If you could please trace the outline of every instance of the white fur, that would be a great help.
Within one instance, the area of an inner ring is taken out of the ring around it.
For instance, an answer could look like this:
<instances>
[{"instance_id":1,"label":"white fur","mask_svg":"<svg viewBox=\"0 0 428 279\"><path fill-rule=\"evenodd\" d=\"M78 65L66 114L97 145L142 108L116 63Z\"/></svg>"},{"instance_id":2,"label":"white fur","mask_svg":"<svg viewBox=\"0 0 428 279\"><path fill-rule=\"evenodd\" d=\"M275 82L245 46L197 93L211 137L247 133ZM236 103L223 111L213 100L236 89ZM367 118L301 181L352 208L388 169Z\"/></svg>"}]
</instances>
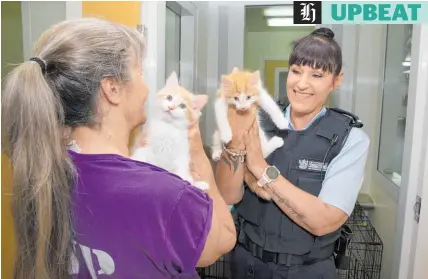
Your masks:
<instances>
[{"instance_id":1,"label":"white fur","mask_svg":"<svg viewBox=\"0 0 428 279\"><path fill-rule=\"evenodd\" d=\"M218 126L220 131L219 130L218 136L220 136L222 142L227 144L228 143L232 140L232 133L230 125L227 117L228 105L227 100L224 98L218 98L215 103L215 114L217 125Z\"/></svg>"},{"instance_id":2,"label":"white fur","mask_svg":"<svg viewBox=\"0 0 428 279\"><path fill-rule=\"evenodd\" d=\"M190 170L190 149L188 137L188 129L190 124L186 116L186 109L179 106L183 103L179 95L169 95L173 98L157 100L153 118L147 125L147 145L144 147L139 147L132 153L132 159L152 164L157 166L177 175L200 189L205 190L209 189L209 183L202 181L195 181L192 176ZM168 81L166 86L172 86L176 85L174 82ZM171 106L175 106L173 110L167 109Z\"/></svg>"},{"instance_id":3,"label":"white fur","mask_svg":"<svg viewBox=\"0 0 428 279\"><path fill-rule=\"evenodd\" d=\"M257 102L261 109L263 109L270 117L276 126L282 130L288 128L289 124L283 113L273 99L262 85L261 81L259 81L259 98L254 97L247 99L242 91L237 100L228 101L224 98L217 98L215 105L215 113L218 130L216 130L213 136L212 156L213 160L218 161L220 158L222 151L222 144L226 144L230 142L232 138L232 131L228 119L227 111L229 104L233 104L237 109L249 109L253 103ZM284 142L281 137L275 136L268 140L263 130L259 124L259 133L263 155L265 158L271 154L274 150L283 146ZM259 118L257 114L257 122Z\"/></svg>"}]
</instances>

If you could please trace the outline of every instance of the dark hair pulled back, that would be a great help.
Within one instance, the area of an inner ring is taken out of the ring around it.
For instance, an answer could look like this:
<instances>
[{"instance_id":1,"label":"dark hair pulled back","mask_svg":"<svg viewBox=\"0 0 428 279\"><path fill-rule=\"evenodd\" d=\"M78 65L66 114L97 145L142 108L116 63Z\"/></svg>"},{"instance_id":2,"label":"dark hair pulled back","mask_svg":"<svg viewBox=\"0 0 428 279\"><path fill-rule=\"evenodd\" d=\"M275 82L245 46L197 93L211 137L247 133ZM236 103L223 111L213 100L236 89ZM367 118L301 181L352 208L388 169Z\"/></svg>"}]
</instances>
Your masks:
<instances>
[{"instance_id":1,"label":"dark hair pulled back","mask_svg":"<svg viewBox=\"0 0 428 279\"><path fill-rule=\"evenodd\" d=\"M315 69L321 69L326 72L329 72L336 76L340 74L342 69L342 52L340 47L334 38L334 32L328 28L323 27L315 30L308 35L300 39L294 44L289 60L289 65L309 66Z\"/></svg>"}]
</instances>

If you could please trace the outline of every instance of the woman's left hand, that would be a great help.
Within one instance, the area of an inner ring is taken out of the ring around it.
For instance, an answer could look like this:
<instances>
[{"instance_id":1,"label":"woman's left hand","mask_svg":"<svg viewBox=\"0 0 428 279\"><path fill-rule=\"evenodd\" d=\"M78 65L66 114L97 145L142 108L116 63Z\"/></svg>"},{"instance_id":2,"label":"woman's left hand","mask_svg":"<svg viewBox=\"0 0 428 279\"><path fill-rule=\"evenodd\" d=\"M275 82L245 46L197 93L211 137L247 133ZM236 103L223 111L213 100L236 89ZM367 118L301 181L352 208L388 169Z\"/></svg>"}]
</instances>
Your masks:
<instances>
[{"instance_id":1,"label":"woman's left hand","mask_svg":"<svg viewBox=\"0 0 428 279\"><path fill-rule=\"evenodd\" d=\"M246 157L246 165L248 170L255 176L257 180L261 177L265 169L269 166L263 156L259 134L259 129L258 122L256 119L253 124L249 130L244 133L244 140L247 154Z\"/></svg>"},{"instance_id":2,"label":"woman's left hand","mask_svg":"<svg viewBox=\"0 0 428 279\"><path fill-rule=\"evenodd\" d=\"M190 170L193 177L196 181L214 179L213 171L212 170L211 163L206 154L204 148L202 138L199 127L199 122L195 122L189 127L188 134L189 141L190 147L190 155L191 159L190 166Z\"/></svg>"}]
</instances>

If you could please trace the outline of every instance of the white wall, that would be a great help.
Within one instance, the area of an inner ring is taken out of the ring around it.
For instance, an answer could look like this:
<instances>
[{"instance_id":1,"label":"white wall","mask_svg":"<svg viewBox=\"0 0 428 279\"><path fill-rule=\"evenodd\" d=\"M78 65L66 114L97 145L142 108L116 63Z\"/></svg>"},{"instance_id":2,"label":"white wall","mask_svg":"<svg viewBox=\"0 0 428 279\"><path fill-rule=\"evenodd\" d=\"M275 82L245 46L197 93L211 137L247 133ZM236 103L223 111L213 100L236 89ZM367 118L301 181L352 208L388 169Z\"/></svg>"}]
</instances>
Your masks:
<instances>
[{"instance_id":1,"label":"white wall","mask_svg":"<svg viewBox=\"0 0 428 279\"><path fill-rule=\"evenodd\" d=\"M348 74L349 80L352 80L352 111L359 116L364 124L363 130L367 133L371 141L370 150L366 167L365 180L362 192L369 192L372 181L372 176L377 164L377 152L378 146L377 142L378 134L378 113L381 107L381 86L383 78L384 36L383 37L384 26L372 26L360 25L353 28L357 37L354 41L356 46L348 50L346 46L342 49L346 56L351 50L355 58L354 71ZM347 32L348 38L351 32Z\"/></svg>"},{"instance_id":2,"label":"white wall","mask_svg":"<svg viewBox=\"0 0 428 279\"><path fill-rule=\"evenodd\" d=\"M166 42L165 45L165 76L168 77L174 70L179 76L180 74L180 36L180 16L179 16L169 9L167 7L166 12L165 35Z\"/></svg>"},{"instance_id":3,"label":"white wall","mask_svg":"<svg viewBox=\"0 0 428 279\"><path fill-rule=\"evenodd\" d=\"M196 92L202 94L207 94L208 92L207 88L208 78L207 72L208 70L208 60L210 55L208 52L208 44L209 36L208 32L209 28L209 8L210 2L200 1L202 2L192 2L196 6L198 12L197 17L196 32L197 30L196 37L197 42L196 49L196 80L195 84ZM212 129L207 129L208 125L207 123L208 111L212 108L213 96L209 94L209 102L205 108L202 113L205 117L201 117L200 127L205 127L200 130L204 139L207 139L208 133ZM207 143L205 140L205 144Z\"/></svg>"},{"instance_id":4,"label":"white wall","mask_svg":"<svg viewBox=\"0 0 428 279\"><path fill-rule=\"evenodd\" d=\"M296 40L301 38L309 34L308 30L295 27L283 32L248 32L245 41L245 52L244 63L245 67L254 70L259 70L263 73L264 65L264 60L288 60L291 50L291 43Z\"/></svg>"},{"instance_id":5,"label":"white wall","mask_svg":"<svg viewBox=\"0 0 428 279\"><path fill-rule=\"evenodd\" d=\"M426 123L428 120L428 114L427 110L428 106L428 30L427 25L413 25L412 52L411 56L412 64L409 83L409 95L407 113L407 118L402 167L402 183L399 196L397 226L396 248L391 279L404 279L411 278L410 268L414 263L413 253L420 244L415 242L416 230L418 226L414 219L415 200L417 195L422 197L422 209L424 206L424 198L422 195L422 187L425 187L424 182L424 176L428 175L427 169L423 162L425 161L427 137ZM423 228L420 223L419 228Z\"/></svg>"},{"instance_id":6,"label":"white wall","mask_svg":"<svg viewBox=\"0 0 428 279\"><path fill-rule=\"evenodd\" d=\"M213 107L216 94L219 84L219 73L220 65L219 61L224 61L224 53L227 53L227 48L220 45L219 34L219 30L225 30L220 28L219 14L220 14L218 2L212 1L208 1L208 10L206 16L208 23L207 54L207 77L206 92L209 96L209 102L204 113L205 117L204 122L204 141L206 145L211 146L213 130L214 132L216 125L214 111ZM223 34L227 34L227 32L220 32Z\"/></svg>"},{"instance_id":7,"label":"white wall","mask_svg":"<svg viewBox=\"0 0 428 279\"><path fill-rule=\"evenodd\" d=\"M369 193L375 204L375 208L369 212L370 219L383 242L383 255L381 279L390 279L393 265L394 246L396 234L397 206L397 200L384 186L384 182L377 171L378 142L380 129L380 112L382 100L382 87L385 50L386 25L342 25L342 38L341 43L344 61L344 83L336 99L340 106L351 111L360 117L364 124L363 130L367 133L371 141L364 182L361 192Z\"/></svg>"},{"instance_id":8,"label":"white wall","mask_svg":"<svg viewBox=\"0 0 428 279\"><path fill-rule=\"evenodd\" d=\"M66 10L66 17L67 19L78 18L82 17L82 1L67 1L65 2Z\"/></svg>"},{"instance_id":9,"label":"white wall","mask_svg":"<svg viewBox=\"0 0 428 279\"><path fill-rule=\"evenodd\" d=\"M23 32L24 60L29 59L32 55L32 49L35 43L42 33L52 25L64 20L77 17L81 17L81 1L22 1L22 22Z\"/></svg>"},{"instance_id":10,"label":"white wall","mask_svg":"<svg viewBox=\"0 0 428 279\"><path fill-rule=\"evenodd\" d=\"M412 229L416 227L413 217L413 210L414 202L418 189L423 183L423 173L427 172L421 160L424 147L423 137L424 129L421 129L426 118L426 98L427 94L426 69L427 54L425 46L419 46L422 40L418 40L413 35L412 58L414 62L409 86L404 82L401 63L406 54L402 48L407 39L408 30L405 30L407 26L392 26L393 32L388 35L392 42L386 45L387 25L358 25L357 59L354 86L353 104L354 112L361 117L365 125L364 130L370 135L371 145L366 172L366 186L375 203L375 209L369 213L370 218L382 240L384 245L381 279L402 278L408 279L412 278L408 271L408 264L413 262L409 259L413 250L409 246L416 234ZM402 164L403 182L400 188L396 186L378 170L379 145L385 145L384 141L378 141L383 137L389 139L392 144L386 147L380 155L387 162L394 166ZM405 150L397 157L397 119L402 116L407 117L406 137L405 142L401 142L400 148ZM402 97L407 91L409 94L407 114L402 102ZM415 30L421 31L421 26L414 26ZM422 39L426 37L425 33L419 33ZM387 46L389 54L385 57ZM383 74L387 74L385 81ZM344 54L348 51L345 47Z\"/></svg>"},{"instance_id":11,"label":"white wall","mask_svg":"<svg viewBox=\"0 0 428 279\"><path fill-rule=\"evenodd\" d=\"M222 47L227 47L227 56L222 59L221 63L225 62L227 66L227 70L231 70L235 66L240 67L244 67L244 56L243 52L244 44L245 11L245 6L253 5L255 6L272 5L276 5L279 3L275 1L251 1L229 2L220 2L219 0L218 5L225 11L219 16L219 21L225 23L227 22L227 29L222 27L221 32L227 32L227 42L220 40ZM292 4L292 1L284 1L280 4Z\"/></svg>"},{"instance_id":12,"label":"white wall","mask_svg":"<svg viewBox=\"0 0 428 279\"><path fill-rule=\"evenodd\" d=\"M66 19L66 2L60 2L52 1L54 2L42 1L23 1L22 4L23 37L24 55L24 60L29 59L32 55L32 49L35 43L42 33L52 25Z\"/></svg>"},{"instance_id":13,"label":"white wall","mask_svg":"<svg viewBox=\"0 0 428 279\"><path fill-rule=\"evenodd\" d=\"M404 49L404 45L408 38L409 34L409 25L392 25L388 31L388 40L389 42L386 54L385 81L383 103L382 128L380 140L381 145L379 160L379 166L381 170L389 169L401 175L402 171L402 167L404 139L404 125L405 121L399 121L406 118L406 106L403 105L403 98L408 92L409 83L402 71L406 69L402 65L406 53Z\"/></svg>"},{"instance_id":14,"label":"white wall","mask_svg":"<svg viewBox=\"0 0 428 279\"><path fill-rule=\"evenodd\" d=\"M147 28L145 31L147 43L146 54L143 67L144 67L145 77L149 91L149 94L146 103L146 109L148 113L148 120L151 117L153 104L155 103L156 92L165 85L165 46L166 6L165 1L143 1L141 7L141 24ZM162 49L162 53L158 51Z\"/></svg>"}]
</instances>

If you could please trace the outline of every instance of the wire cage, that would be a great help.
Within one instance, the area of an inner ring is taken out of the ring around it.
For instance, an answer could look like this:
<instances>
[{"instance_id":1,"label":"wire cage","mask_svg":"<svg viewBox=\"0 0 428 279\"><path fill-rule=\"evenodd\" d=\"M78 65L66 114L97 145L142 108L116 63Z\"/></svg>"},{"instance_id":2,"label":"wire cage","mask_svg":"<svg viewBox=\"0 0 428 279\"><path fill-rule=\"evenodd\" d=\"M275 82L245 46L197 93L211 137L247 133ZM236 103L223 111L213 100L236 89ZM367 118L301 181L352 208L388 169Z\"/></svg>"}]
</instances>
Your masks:
<instances>
[{"instance_id":1,"label":"wire cage","mask_svg":"<svg viewBox=\"0 0 428 279\"><path fill-rule=\"evenodd\" d=\"M346 223L353 232L353 234L349 249L349 265L347 269L337 269L337 279L379 279L380 277L383 249L383 244L375 229L369 220L359 203L356 203L355 209ZM201 279L231 279L230 266L230 255L228 254L222 257L214 264L208 267L198 269L198 273Z\"/></svg>"}]
</instances>

